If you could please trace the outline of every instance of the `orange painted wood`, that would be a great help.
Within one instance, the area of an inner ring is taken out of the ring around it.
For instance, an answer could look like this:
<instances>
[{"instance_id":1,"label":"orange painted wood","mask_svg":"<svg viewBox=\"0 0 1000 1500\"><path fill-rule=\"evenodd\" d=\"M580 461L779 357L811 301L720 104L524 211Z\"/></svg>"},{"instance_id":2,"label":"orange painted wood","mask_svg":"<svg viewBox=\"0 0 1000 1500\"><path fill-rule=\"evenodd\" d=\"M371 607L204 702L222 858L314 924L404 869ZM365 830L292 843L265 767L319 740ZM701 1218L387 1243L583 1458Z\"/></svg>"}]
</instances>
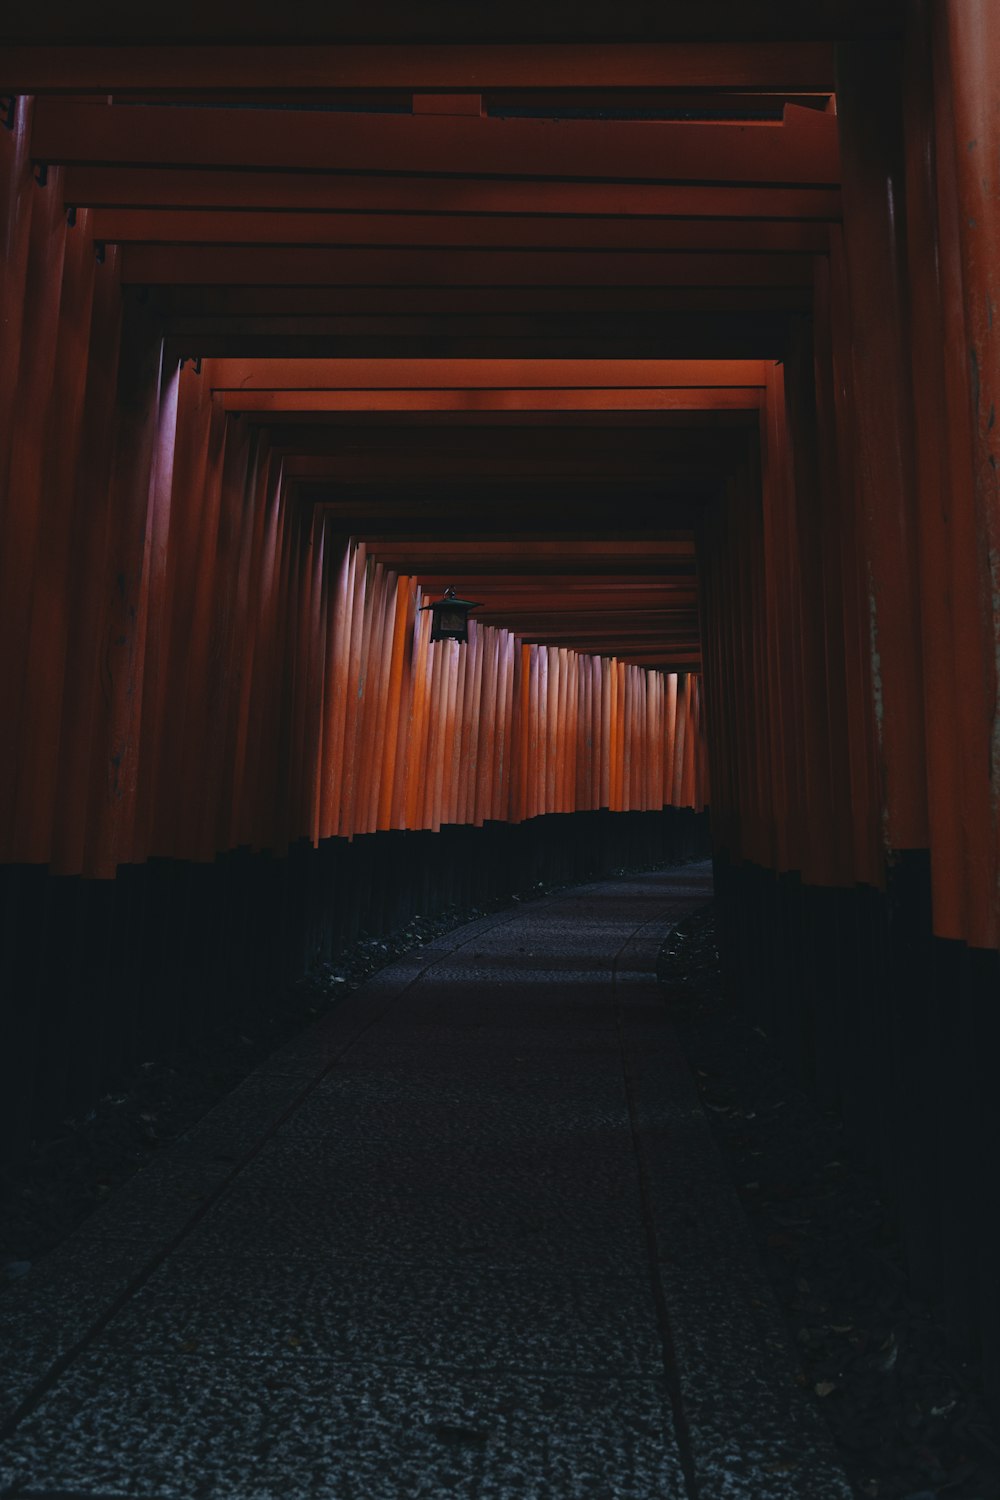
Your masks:
<instances>
[{"instance_id":1,"label":"orange painted wood","mask_svg":"<svg viewBox=\"0 0 1000 1500\"><path fill-rule=\"evenodd\" d=\"M179 382L174 372L162 375L160 344L150 329L135 318L123 328L116 405L109 522L102 580L101 639L101 707L90 765L90 806L85 873L112 879L120 863L146 858L151 846L154 753L149 728L157 707L157 674L164 675L166 647L163 619L168 573L172 477Z\"/></svg>"},{"instance_id":2,"label":"orange painted wood","mask_svg":"<svg viewBox=\"0 0 1000 1500\"><path fill-rule=\"evenodd\" d=\"M403 677L407 643L408 614L407 605L410 594L410 580L404 576L396 579L392 605L388 668L386 676L386 705L381 748L382 762L375 824L377 831L385 831L393 826L392 822L396 764L399 750L404 692Z\"/></svg>"},{"instance_id":3,"label":"orange painted wood","mask_svg":"<svg viewBox=\"0 0 1000 1500\"><path fill-rule=\"evenodd\" d=\"M462 654L457 644L450 644L448 650L447 698L445 708L445 734L442 752L442 797L441 818L442 824L455 822L455 789L457 778L456 745L460 748L460 738L459 715L460 711L459 680L460 659Z\"/></svg>"},{"instance_id":4,"label":"orange painted wood","mask_svg":"<svg viewBox=\"0 0 1000 1500\"><path fill-rule=\"evenodd\" d=\"M364 710L360 738L360 758L363 768L359 796L359 812L356 818L357 831L368 833L376 830L380 772L382 761L381 751L385 730L385 705L389 659L386 648L387 620L395 585L395 575L376 563L374 585L371 596L371 631L367 654L367 668L364 687ZM391 625L389 631L389 650L391 654Z\"/></svg>"},{"instance_id":5,"label":"orange painted wood","mask_svg":"<svg viewBox=\"0 0 1000 1500\"><path fill-rule=\"evenodd\" d=\"M831 289L830 322L836 437L841 458L840 483L843 494L840 531L845 592L844 611L848 711L853 728L849 743L854 855L856 879L877 887L884 883L882 820L883 792L871 657L871 599L864 553L864 528L859 491L853 409L850 399L851 380L850 311L846 258L840 233L831 234Z\"/></svg>"},{"instance_id":6,"label":"orange painted wood","mask_svg":"<svg viewBox=\"0 0 1000 1500\"><path fill-rule=\"evenodd\" d=\"M1000 832L996 807L996 787L1000 765L1000 730L996 708L999 689L996 642L1000 639L1000 533L995 428L1000 392L1000 353L996 331L997 281L995 254L998 214L988 164L995 159L1000 140L994 71L1000 50L997 14L977 0L964 11L951 0L934 11L935 115L939 130L938 209L941 227L941 265L946 312L944 358L947 390L949 489L955 493L952 575L955 604L957 731L960 737L958 786L962 812L962 890L967 905L963 936L976 947L996 946L1000 922L996 898ZM986 724L990 726L989 769L974 749ZM935 910L935 930L946 934Z\"/></svg>"},{"instance_id":7,"label":"orange painted wood","mask_svg":"<svg viewBox=\"0 0 1000 1500\"><path fill-rule=\"evenodd\" d=\"M36 503L44 520L32 568L33 577L22 645L26 660L36 663L35 669L24 673L19 718L23 743L32 750L20 760L15 792L14 841L36 859L47 857L53 841L60 738L65 700L65 675L72 625L69 615L76 471L83 442L84 406L96 267L81 237L67 236L62 265L58 327L50 401L49 423L60 422L61 440L45 444ZM10 497L15 507L22 498L15 493Z\"/></svg>"},{"instance_id":8,"label":"orange painted wood","mask_svg":"<svg viewBox=\"0 0 1000 1500\"><path fill-rule=\"evenodd\" d=\"M892 206L903 194L904 166L900 122L895 108L900 65L895 47L841 47L839 57L838 107L843 157L845 206L844 239L848 271L859 493L869 571L873 628L872 675L879 746L884 770L884 837L891 850L928 847L926 771L913 456L913 416L907 363L905 289L899 224Z\"/></svg>"},{"instance_id":9,"label":"orange painted wood","mask_svg":"<svg viewBox=\"0 0 1000 1500\"><path fill-rule=\"evenodd\" d=\"M443 731L443 684L446 680L446 665L444 643L432 642L429 647L430 676L428 698L428 720L422 771L424 783L422 803L422 826L436 832L440 826L439 805L439 772Z\"/></svg>"},{"instance_id":10,"label":"orange painted wood","mask_svg":"<svg viewBox=\"0 0 1000 1500\"><path fill-rule=\"evenodd\" d=\"M102 588L109 525L114 414L121 335L121 304L113 265L106 264L96 279L92 309L81 451L75 483L76 495L71 551L74 561L68 610L71 623L64 691L65 699L53 824L53 840L50 867L55 874L80 875L85 867L91 759L101 706L100 683ZM5 472L0 438L0 473Z\"/></svg>"},{"instance_id":11,"label":"orange painted wood","mask_svg":"<svg viewBox=\"0 0 1000 1500\"><path fill-rule=\"evenodd\" d=\"M363 544L357 548L348 660L347 689L344 718L344 744L342 786L339 810L339 833L351 839L355 831L354 816L358 767L357 729L359 713L359 694L364 666L364 642L367 623L366 599L369 565Z\"/></svg>"},{"instance_id":12,"label":"orange painted wood","mask_svg":"<svg viewBox=\"0 0 1000 1500\"><path fill-rule=\"evenodd\" d=\"M32 156L37 160L57 164L116 164L401 173L608 178L736 182L837 184L840 172L836 118L818 115L803 128L798 111L785 125L768 122L671 122L469 118L441 116L357 115L346 132L341 119L325 111L295 110L267 115L259 111L181 106L166 111L122 105L71 103L44 96L37 101L32 127Z\"/></svg>"},{"instance_id":13,"label":"orange painted wood","mask_svg":"<svg viewBox=\"0 0 1000 1500\"><path fill-rule=\"evenodd\" d=\"M424 783L423 749L427 730L427 701L429 685L429 645L430 617L421 605L415 617L415 631L410 718L406 763L405 827L415 829L423 826L420 820L422 812L421 794Z\"/></svg>"},{"instance_id":14,"label":"orange painted wood","mask_svg":"<svg viewBox=\"0 0 1000 1500\"><path fill-rule=\"evenodd\" d=\"M490 390L476 391L477 410L501 412L660 411L755 411L761 404L761 394L755 389L691 388L682 390L624 389L564 391ZM460 412L468 410L468 395L465 389L405 391L263 391L227 392L224 398L225 410L273 417L281 413L310 414L350 412Z\"/></svg>"},{"instance_id":15,"label":"orange painted wood","mask_svg":"<svg viewBox=\"0 0 1000 1500\"><path fill-rule=\"evenodd\" d=\"M391 803L386 827L399 829L405 827L406 776L412 701L414 690L414 668L418 622L417 607L417 593L410 578L402 576L399 580L400 599L397 605L397 617L402 639L402 655L398 725L400 742L396 750Z\"/></svg>"},{"instance_id":16,"label":"orange painted wood","mask_svg":"<svg viewBox=\"0 0 1000 1500\"><path fill-rule=\"evenodd\" d=\"M24 282L11 288L11 296L23 300L18 378L10 416L8 460L3 511L5 536L0 555L0 698L11 717L19 717L26 687L27 659L25 649L42 527L42 478L47 446L45 439L55 381L61 287L66 249L66 227L53 193L32 205ZM30 756L31 747L9 734L0 736L0 793L4 816L0 829L16 861L38 862L44 857L38 840L43 831L19 826L16 789L20 758Z\"/></svg>"},{"instance_id":17,"label":"orange painted wood","mask_svg":"<svg viewBox=\"0 0 1000 1500\"><path fill-rule=\"evenodd\" d=\"M331 523L327 556L332 578L326 657L328 665L324 689L323 762L320 772L322 786L320 820L321 837L328 837L338 832L340 790L342 779L348 648L350 633L350 610L353 593L352 578L356 556L344 538L336 536Z\"/></svg>"},{"instance_id":18,"label":"orange painted wood","mask_svg":"<svg viewBox=\"0 0 1000 1500\"><path fill-rule=\"evenodd\" d=\"M219 359L206 362L203 376L214 391L345 391L469 389L547 390L621 387L683 390L691 388L740 387L765 388L770 362L758 360L643 359L385 358L273 359L259 358L251 360Z\"/></svg>"}]
</instances>

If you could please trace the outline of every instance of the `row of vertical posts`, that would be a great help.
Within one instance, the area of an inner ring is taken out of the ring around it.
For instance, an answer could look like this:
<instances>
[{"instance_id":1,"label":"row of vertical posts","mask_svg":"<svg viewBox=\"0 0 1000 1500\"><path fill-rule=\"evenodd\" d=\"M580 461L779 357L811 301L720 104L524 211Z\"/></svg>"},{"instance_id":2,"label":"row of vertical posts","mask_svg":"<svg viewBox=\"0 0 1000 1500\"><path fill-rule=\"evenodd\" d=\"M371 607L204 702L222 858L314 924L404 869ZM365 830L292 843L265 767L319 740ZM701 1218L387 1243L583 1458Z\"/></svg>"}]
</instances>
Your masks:
<instances>
[{"instance_id":1,"label":"row of vertical posts","mask_svg":"<svg viewBox=\"0 0 1000 1500\"><path fill-rule=\"evenodd\" d=\"M954 1330L982 1357L990 1401L1000 1410L1000 1316L992 1254L1000 1193L973 1165L1000 1142L995 1070L1000 1038L1000 891L998 877L1000 758L1000 279L1000 9L990 0L913 0L903 43L849 44L837 49L844 223L830 227L828 256L816 258L812 315L794 328L785 360L770 375L759 431L760 465L748 464L706 516L701 539L702 609L716 852L733 994L754 1012L826 1103L842 1109L850 1138L879 1171L917 1284L944 1300Z\"/></svg>"},{"instance_id":2,"label":"row of vertical posts","mask_svg":"<svg viewBox=\"0 0 1000 1500\"><path fill-rule=\"evenodd\" d=\"M720 731L713 739L716 832L728 854L826 886L883 885L899 857L922 850L929 860L935 935L992 951L1000 944L998 659L1000 655L1000 394L998 244L1000 240L1000 119L995 68L1000 62L1000 10L978 0L919 0L910 9L904 44L847 44L838 50L838 93L845 221L829 229L829 255L816 258L812 317L800 319L784 363L771 369L760 424L760 470L733 476L726 499L707 520L702 540L710 711Z\"/></svg>"},{"instance_id":3,"label":"row of vertical posts","mask_svg":"<svg viewBox=\"0 0 1000 1500\"><path fill-rule=\"evenodd\" d=\"M297 783L301 800L297 822L313 839L392 830L440 829L441 825L523 820L544 814L595 810L652 811L669 805L702 809L706 795L699 677L692 673L665 673L563 648L521 643L507 630L470 621L468 644L430 641L430 615L416 582L366 557L364 543L346 543L320 509L313 520L314 587L304 600L300 618L309 646L300 652L311 710L298 723Z\"/></svg>"},{"instance_id":4,"label":"row of vertical posts","mask_svg":"<svg viewBox=\"0 0 1000 1500\"><path fill-rule=\"evenodd\" d=\"M550 812L700 807L705 799L699 680L551 647L523 645L505 630L473 625L469 646L431 642L417 584L368 559L323 510L298 503L264 431L229 415L192 363L167 366L157 328L134 290L123 300L114 251L98 260L83 221L68 222L55 172L45 188L34 181L29 154L31 100L19 99L13 130L0 132L0 186L7 243L0 294L5 346L0 368L0 701L10 732L0 735L0 858L7 863L105 879L152 856L208 861L224 850L247 847L280 853L297 840L532 818Z\"/></svg>"}]
</instances>

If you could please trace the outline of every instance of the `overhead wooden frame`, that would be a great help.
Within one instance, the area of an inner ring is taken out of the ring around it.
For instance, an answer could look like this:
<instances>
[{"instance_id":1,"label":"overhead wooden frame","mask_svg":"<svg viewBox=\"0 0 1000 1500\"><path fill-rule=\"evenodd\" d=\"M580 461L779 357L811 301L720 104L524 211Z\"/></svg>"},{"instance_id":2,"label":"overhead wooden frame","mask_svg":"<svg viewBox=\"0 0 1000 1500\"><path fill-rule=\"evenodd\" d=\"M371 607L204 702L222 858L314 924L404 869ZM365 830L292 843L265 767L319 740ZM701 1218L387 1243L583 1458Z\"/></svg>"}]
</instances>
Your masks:
<instances>
[{"instance_id":1,"label":"overhead wooden frame","mask_svg":"<svg viewBox=\"0 0 1000 1500\"><path fill-rule=\"evenodd\" d=\"M195 355L214 409L257 430L280 469L284 498L370 544L369 554L435 588L460 564L484 601L482 618L528 639L647 664L696 666L699 656L693 529L704 506L754 450L770 370L790 319L811 306L816 269L841 214L831 46L781 38L744 45L173 47L7 49L0 76L37 90L29 150L96 245L114 245L122 285L164 324L166 364ZM625 358L612 352L644 347L666 354L675 329L693 352L710 327L719 350L738 326L739 358ZM612 117L580 118L614 91ZM525 358L474 352L492 338ZM522 539L513 547L489 530L499 520ZM759 336L769 356L745 357ZM680 526L677 546L659 545Z\"/></svg>"}]
</instances>

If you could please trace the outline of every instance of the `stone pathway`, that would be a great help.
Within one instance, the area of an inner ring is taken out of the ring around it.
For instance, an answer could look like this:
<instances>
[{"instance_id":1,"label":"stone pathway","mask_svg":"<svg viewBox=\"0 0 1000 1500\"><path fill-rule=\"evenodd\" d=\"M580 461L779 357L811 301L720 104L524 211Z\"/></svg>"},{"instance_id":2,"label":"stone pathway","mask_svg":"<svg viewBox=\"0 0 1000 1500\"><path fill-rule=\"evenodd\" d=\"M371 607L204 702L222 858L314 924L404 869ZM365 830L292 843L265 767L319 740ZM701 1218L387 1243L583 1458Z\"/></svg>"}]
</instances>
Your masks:
<instances>
[{"instance_id":1,"label":"stone pathway","mask_svg":"<svg viewBox=\"0 0 1000 1500\"><path fill-rule=\"evenodd\" d=\"M850 1500L825 1427L800 1387L792 1354L655 983L656 956L666 931L712 891L706 864L575 889L469 925L391 965L272 1059L0 1300L0 1495L52 1500L437 1500Z\"/></svg>"}]
</instances>

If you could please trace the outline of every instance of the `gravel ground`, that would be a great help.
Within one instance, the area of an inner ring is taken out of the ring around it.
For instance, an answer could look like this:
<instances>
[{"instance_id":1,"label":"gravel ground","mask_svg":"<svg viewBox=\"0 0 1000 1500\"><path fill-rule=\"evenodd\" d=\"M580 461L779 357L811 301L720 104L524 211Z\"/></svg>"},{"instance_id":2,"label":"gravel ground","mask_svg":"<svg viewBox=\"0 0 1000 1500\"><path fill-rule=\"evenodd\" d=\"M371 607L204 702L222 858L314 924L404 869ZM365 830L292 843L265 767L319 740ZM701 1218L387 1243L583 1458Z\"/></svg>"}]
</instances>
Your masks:
<instances>
[{"instance_id":1,"label":"gravel ground","mask_svg":"<svg viewBox=\"0 0 1000 1500\"><path fill-rule=\"evenodd\" d=\"M984 1412L975 1371L951 1346L933 1309L910 1294L899 1242L873 1180L847 1158L839 1123L799 1090L761 1030L734 1012L722 992L714 908L707 906L675 930L661 954L660 979L679 1035L693 1069L718 1142L752 1226L762 1260L799 1351L803 1384L810 1388L831 1429L858 1496L870 1500L995 1500L1000 1496L1000 1430Z\"/></svg>"},{"instance_id":2,"label":"gravel ground","mask_svg":"<svg viewBox=\"0 0 1000 1500\"><path fill-rule=\"evenodd\" d=\"M186 1131L286 1041L312 1023L377 970L408 951L488 912L485 908L451 909L433 918L418 916L392 935L362 939L332 965L319 965L307 978L274 995L271 1004L240 1019L239 1027L219 1029L208 1041L143 1064L81 1119L65 1119L51 1135L34 1143L31 1152L13 1168L0 1169L0 1287L28 1271L33 1263L67 1237L96 1207L158 1152ZM543 893L541 886L513 899L529 899ZM511 902L504 899L487 910L501 910Z\"/></svg>"},{"instance_id":3,"label":"gravel ground","mask_svg":"<svg viewBox=\"0 0 1000 1500\"><path fill-rule=\"evenodd\" d=\"M511 897L502 897L487 906L453 907L433 917L416 916L404 927L387 936L363 937L333 965L320 965L304 980L273 996L271 1004L242 1017L237 1028L220 1029L208 1041L147 1062L125 1078L84 1117L65 1120L13 1167L0 1168L0 1289L27 1272L33 1263L66 1238L93 1210L158 1152L185 1132L286 1041L312 1023L376 971L404 953L476 918L567 887L538 883ZM621 869L602 878L641 872Z\"/></svg>"}]
</instances>

